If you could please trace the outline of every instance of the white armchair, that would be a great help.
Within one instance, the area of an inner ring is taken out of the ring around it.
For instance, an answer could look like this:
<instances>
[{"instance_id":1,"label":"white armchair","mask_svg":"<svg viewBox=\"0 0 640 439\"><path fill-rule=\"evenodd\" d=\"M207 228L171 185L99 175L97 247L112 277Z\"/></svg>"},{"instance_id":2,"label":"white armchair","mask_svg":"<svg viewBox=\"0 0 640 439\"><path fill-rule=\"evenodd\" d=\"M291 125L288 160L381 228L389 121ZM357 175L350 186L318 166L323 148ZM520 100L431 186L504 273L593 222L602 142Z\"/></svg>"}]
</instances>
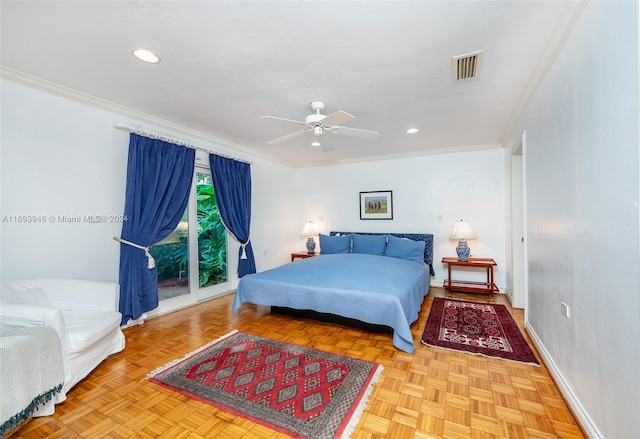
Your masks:
<instances>
[{"instance_id":1,"label":"white armchair","mask_svg":"<svg viewBox=\"0 0 640 439\"><path fill-rule=\"evenodd\" d=\"M48 326L54 329L60 338L64 368L64 376L63 395L87 375L108 356L123 350L125 345L125 339L120 327L121 315L117 310L119 295L119 285L112 283L66 279L37 278L2 280L0 292L0 328L4 329L22 327Z\"/></svg>"}]
</instances>

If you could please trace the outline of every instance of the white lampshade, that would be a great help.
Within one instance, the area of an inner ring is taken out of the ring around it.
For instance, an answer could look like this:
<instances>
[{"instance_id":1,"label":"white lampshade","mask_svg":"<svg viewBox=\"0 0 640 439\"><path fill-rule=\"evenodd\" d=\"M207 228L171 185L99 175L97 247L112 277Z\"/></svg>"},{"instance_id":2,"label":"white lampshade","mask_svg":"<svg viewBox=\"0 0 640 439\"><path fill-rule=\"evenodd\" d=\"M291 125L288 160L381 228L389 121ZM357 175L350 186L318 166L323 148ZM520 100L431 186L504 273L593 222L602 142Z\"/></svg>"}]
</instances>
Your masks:
<instances>
[{"instance_id":1,"label":"white lampshade","mask_svg":"<svg viewBox=\"0 0 640 439\"><path fill-rule=\"evenodd\" d=\"M318 229L317 224L311 221L309 221L305 223L305 224L302 231L302 235L310 237L318 234Z\"/></svg>"},{"instance_id":2,"label":"white lampshade","mask_svg":"<svg viewBox=\"0 0 640 439\"><path fill-rule=\"evenodd\" d=\"M469 239L475 239L476 237L469 224L465 221L461 219L454 224L454 227L450 237L451 240L457 240L461 241Z\"/></svg>"}]
</instances>

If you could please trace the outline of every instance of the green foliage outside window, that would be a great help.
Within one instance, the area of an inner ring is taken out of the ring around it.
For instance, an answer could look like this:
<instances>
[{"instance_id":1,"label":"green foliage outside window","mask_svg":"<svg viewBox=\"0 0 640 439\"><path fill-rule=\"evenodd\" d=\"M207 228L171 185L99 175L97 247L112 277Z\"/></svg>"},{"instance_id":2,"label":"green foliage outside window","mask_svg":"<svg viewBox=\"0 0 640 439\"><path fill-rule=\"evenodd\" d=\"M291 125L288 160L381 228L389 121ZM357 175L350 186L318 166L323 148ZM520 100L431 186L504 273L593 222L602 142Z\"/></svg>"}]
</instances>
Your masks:
<instances>
[{"instance_id":1,"label":"green foliage outside window","mask_svg":"<svg viewBox=\"0 0 640 439\"><path fill-rule=\"evenodd\" d=\"M227 264L226 231L220 218L219 211L215 198L213 185L208 182L203 184L198 184L196 188L197 198L198 240L199 266L199 283L200 287L212 285L223 282L227 280Z\"/></svg>"},{"instance_id":2,"label":"green foliage outside window","mask_svg":"<svg viewBox=\"0 0 640 439\"><path fill-rule=\"evenodd\" d=\"M210 175L198 173L198 182L196 186L197 206L197 218L199 287L205 287L227 281L227 260L226 231L220 217L218 208ZM186 285L189 267L188 260L188 230L179 226L169 237L157 244L150 246L150 252L156 261L159 283L182 283ZM186 224L188 219L186 210L181 224Z\"/></svg>"}]
</instances>

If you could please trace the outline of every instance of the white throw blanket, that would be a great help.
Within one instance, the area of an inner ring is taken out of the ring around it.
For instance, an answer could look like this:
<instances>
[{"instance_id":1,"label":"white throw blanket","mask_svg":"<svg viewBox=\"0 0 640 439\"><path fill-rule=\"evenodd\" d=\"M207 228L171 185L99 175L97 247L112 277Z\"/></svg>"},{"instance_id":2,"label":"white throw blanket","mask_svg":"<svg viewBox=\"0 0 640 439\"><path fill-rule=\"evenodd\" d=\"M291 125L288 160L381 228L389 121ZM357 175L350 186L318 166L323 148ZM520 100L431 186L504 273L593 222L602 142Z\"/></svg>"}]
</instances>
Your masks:
<instances>
[{"instance_id":1,"label":"white throw blanket","mask_svg":"<svg viewBox=\"0 0 640 439\"><path fill-rule=\"evenodd\" d=\"M0 330L0 408L0 437L20 426L33 416L43 416L53 414L55 404L66 400L66 395L61 391L64 380L64 372L61 343L55 330L49 327L23 327Z\"/></svg>"}]
</instances>

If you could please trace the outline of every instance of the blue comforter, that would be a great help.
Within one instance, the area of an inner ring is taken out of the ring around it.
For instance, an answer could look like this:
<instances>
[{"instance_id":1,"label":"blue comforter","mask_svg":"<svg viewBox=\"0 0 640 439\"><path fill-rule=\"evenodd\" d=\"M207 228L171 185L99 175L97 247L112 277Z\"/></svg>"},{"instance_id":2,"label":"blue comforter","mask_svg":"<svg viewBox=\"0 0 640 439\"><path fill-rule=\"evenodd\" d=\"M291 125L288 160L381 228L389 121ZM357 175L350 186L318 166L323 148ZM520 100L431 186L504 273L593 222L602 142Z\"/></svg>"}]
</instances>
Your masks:
<instances>
[{"instance_id":1,"label":"blue comforter","mask_svg":"<svg viewBox=\"0 0 640 439\"><path fill-rule=\"evenodd\" d=\"M232 311L236 311L244 302L301 309L309 309L356 319L364 322L389 326L394 329L393 344L398 348L409 353L413 352L414 346L410 325L417 319L424 297L428 292L430 283L429 268L425 263L390 257L356 253L323 255L294 262L266 271L242 277L238 285Z\"/></svg>"}]
</instances>

